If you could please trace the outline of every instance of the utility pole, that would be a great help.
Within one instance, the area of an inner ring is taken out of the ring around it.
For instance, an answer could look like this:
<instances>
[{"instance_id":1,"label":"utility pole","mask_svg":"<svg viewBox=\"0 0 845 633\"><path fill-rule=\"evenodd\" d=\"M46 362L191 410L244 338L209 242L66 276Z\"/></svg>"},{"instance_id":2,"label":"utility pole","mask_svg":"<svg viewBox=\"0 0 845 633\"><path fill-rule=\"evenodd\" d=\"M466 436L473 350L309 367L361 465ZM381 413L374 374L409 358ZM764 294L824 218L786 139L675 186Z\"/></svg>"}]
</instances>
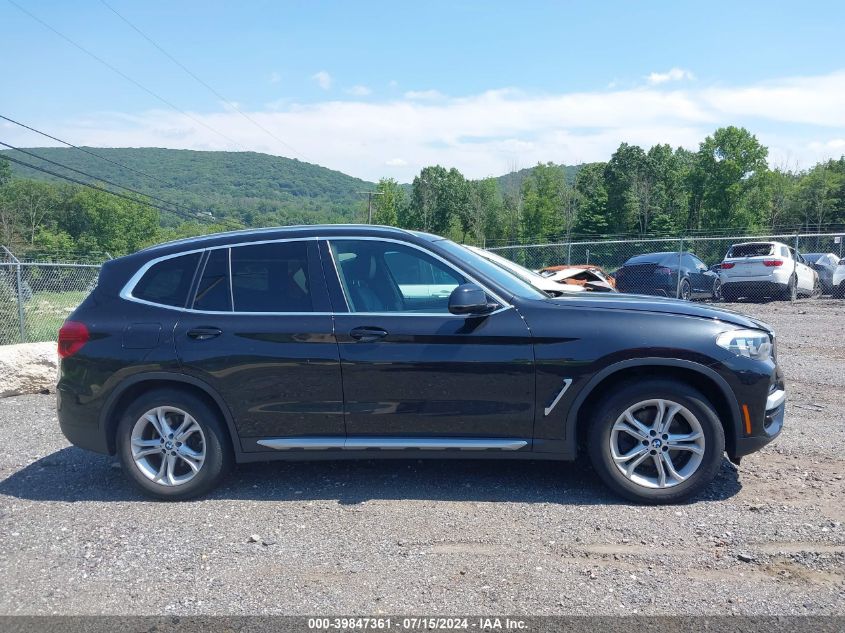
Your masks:
<instances>
[{"instance_id":1,"label":"utility pole","mask_svg":"<svg viewBox=\"0 0 845 633\"><path fill-rule=\"evenodd\" d=\"M372 224L372 197L375 195L384 195L384 192L372 191L360 191L356 193L368 196L368 211L367 224Z\"/></svg>"}]
</instances>

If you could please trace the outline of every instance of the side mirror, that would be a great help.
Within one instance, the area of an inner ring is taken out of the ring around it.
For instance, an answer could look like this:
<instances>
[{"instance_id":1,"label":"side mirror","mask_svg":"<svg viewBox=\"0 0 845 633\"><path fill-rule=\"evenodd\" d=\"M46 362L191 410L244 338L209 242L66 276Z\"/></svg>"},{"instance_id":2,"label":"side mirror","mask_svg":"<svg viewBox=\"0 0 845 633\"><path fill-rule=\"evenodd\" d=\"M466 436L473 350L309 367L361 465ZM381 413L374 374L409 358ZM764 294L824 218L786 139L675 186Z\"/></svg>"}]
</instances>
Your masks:
<instances>
[{"instance_id":1,"label":"side mirror","mask_svg":"<svg viewBox=\"0 0 845 633\"><path fill-rule=\"evenodd\" d=\"M455 288L450 295L449 299L448 308L450 313L458 315L482 315L491 312L498 306L495 304L488 303L486 293L477 285L470 283L466 283Z\"/></svg>"}]
</instances>

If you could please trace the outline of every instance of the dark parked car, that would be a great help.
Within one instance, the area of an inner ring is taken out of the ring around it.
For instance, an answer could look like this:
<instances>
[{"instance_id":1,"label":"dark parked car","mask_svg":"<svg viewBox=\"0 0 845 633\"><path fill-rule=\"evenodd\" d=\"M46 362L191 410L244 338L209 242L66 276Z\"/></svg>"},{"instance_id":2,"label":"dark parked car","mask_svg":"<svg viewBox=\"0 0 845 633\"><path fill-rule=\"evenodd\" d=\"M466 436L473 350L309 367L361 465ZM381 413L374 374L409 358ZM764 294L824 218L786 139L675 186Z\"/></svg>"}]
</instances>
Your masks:
<instances>
[{"instance_id":1,"label":"dark parked car","mask_svg":"<svg viewBox=\"0 0 845 633\"><path fill-rule=\"evenodd\" d=\"M673 300L627 296L614 293L580 293L553 299L464 247L432 235L382 227L358 226L312 226L224 233L164 244L104 263L97 287L63 325L59 338L61 373L58 389L59 422L66 437L79 447L119 456L127 477L144 491L161 499L184 499L210 490L234 463L276 459L411 458L495 458L569 460L588 452L599 476L620 495L647 503L675 502L692 496L714 479L725 452L735 461L771 441L782 430L785 396L783 378L776 362L773 332L765 324L740 314Z\"/></svg>"},{"instance_id":2,"label":"dark parked car","mask_svg":"<svg viewBox=\"0 0 845 633\"><path fill-rule=\"evenodd\" d=\"M833 281L834 273L840 261L839 257L832 253L805 253L803 256L806 263L812 268L817 271L823 294L833 294L834 290L834 285Z\"/></svg>"},{"instance_id":3,"label":"dark parked car","mask_svg":"<svg viewBox=\"0 0 845 633\"><path fill-rule=\"evenodd\" d=\"M626 261L620 269L616 271L617 288L620 292L655 295L666 297L675 297L686 300L699 299L719 299L721 284L718 274L711 270L699 259L694 254L686 252L660 252L634 256Z\"/></svg>"}]
</instances>

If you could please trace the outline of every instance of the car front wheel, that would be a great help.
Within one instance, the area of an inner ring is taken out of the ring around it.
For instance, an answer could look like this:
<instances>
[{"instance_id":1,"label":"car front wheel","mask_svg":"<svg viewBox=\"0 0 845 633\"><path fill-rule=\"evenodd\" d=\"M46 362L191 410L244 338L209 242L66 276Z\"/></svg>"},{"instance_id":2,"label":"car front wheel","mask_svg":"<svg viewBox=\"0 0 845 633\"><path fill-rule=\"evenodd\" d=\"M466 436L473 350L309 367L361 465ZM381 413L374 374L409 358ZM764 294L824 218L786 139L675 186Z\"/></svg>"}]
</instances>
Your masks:
<instances>
[{"instance_id":1,"label":"car front wheel","mask_svg":"<svg viewBox=\"0 0 845 633\"><path fill-rule=\"evenodd\" d=\"M127 408L119 423L116 437L118 454L127 477L146 494L164 500L181 500L201 495L215 486L230 467L232 460L226 434L218 414L202 400L192 394L175 389L160 389L142 395Z\"/></svg>"},{"instance_id":2,"label":"car front wheel","mask_svg":"<svg viewBox=\"0 0 845 633\"><path fill-rule=\"evenodd\" d=\"M594 468L610 488L627 499L650 504L681 502L698 493L715 478L720 466L725 444L724 430L711 403L698 391L679 381L652 379L622 386L597 408L589 433L589 454Z\"/></svg>"}]
</instances>

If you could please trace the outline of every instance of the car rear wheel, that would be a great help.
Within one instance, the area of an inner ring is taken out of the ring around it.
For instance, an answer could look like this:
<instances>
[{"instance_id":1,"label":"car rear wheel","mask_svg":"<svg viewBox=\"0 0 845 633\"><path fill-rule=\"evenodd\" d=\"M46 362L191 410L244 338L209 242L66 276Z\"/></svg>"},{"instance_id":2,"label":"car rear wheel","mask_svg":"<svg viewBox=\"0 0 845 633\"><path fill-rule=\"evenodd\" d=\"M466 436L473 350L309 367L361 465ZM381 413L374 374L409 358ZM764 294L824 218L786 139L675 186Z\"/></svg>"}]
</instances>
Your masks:
<instances>
[{"instance_id":1,"label":"car rear wheel","mask_svg":"<svg viewBox=\"0 0 845 633\"><path fill-rule=\"evenodd\" d=\"M165 500L181 500L201 495L215 486L231 466L232 459L227 436L218 414L203 401L192 394L175 389L159 389L142 395L127 408L119 423L116 437L117 449L124 471L131 482L148 495Z\"/></svg>"},{"instance_id":2,"label":"car rear wheel","mask_svg":"<svg viewBox=\"0 0 845 633\"><path fill-rule=\"evenodd\" d=\"M682 279L679 290L679 298L685 301L690 301L692 296L691 286L688 279Z\"/></svg>"},{"instance_id":3,"label":"car rear wheel","mask_svg":"<svg viewBox=\"0 0 845 633\"><path fill-rule=\"evenodd\" d=\"M793 301L797 300L798 296L798 292L797 277L793 274L788 283L784 291L783 299L789 301Z\"/></svg>"},{"instance_id":4,"label":"car rear wheel","mask_svg":"<svg viewBox=\"0 0 845 633\"><path fill-rule=\"evenodd\" d=\"M723 300L722 285L720 280L716 279L713 284L712 297L712 301L719 301Z\"/></svg>"},{"instance_id":5,"label":"car rear wheel","mask_svg":"<svg viewBox=\"0 0 845 633\"><path fill-rule=\"evenodd\" d=\"M724 430L711 403L698 391L679 381L653 379L628 384L619 389L597 408L589 433L589 453L593 466L605 483L618 494L633 501L651 504L680 502L698 493L715 478L720 466L725 444Z\"/></svg>"}]
</instances>

